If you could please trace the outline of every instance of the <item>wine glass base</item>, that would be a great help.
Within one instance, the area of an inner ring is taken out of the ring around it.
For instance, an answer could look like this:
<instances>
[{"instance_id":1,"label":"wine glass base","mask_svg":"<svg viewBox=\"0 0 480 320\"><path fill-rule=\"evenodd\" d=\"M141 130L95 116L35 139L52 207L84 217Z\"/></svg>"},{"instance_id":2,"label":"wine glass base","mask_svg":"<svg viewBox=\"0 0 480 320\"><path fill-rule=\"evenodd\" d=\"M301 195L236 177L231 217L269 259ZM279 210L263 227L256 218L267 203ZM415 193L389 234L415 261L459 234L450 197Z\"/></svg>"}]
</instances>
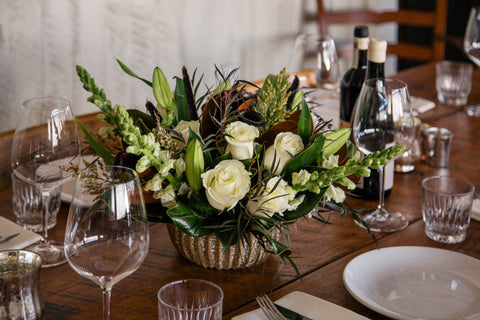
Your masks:
<instances>
[{"instance_id":1,"label":"wine glass base","mask_svg":"<svg viewBox=\"0 0 480 320\"><path fill-rule=\"evenodd\" d=\"M378 209L366 215L360 215L361 219L368 224L368 227L371 232L393 232L398 231L404 229L408 226L408 222L403 215L399 212L388 212L385 210ZM357 224L366 229L366 226L357 221L356 222Z\"/></svg>"},{"instance_id":2,"label":"wine glass base","mask_svg":"<svg viewBox=\"0 0 480 320\"><path fill-rule=\"evenodd\" d=\"M35 252L42 257L42 268L46 268L56 266L62 264L66 262L64 251L64 247L63 243L54 241L48 241L47 243L41 242L35 244L27 248L27 249Z\"/></svg>"}]
</instances>

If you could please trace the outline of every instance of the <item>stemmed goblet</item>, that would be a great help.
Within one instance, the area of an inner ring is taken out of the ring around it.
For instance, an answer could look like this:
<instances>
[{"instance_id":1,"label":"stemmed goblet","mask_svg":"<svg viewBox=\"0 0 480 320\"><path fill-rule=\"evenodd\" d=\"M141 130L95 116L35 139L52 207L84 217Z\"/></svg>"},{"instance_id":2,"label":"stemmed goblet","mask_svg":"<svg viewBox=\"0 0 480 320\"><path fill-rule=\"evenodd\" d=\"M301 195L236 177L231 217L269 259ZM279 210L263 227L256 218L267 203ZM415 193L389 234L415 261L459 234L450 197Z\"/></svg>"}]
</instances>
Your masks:
<instances>
[{"instance_id":1,"label":"stemmed goblet","mask_svg":"<svg viewBox=\"0 0 480 320\"><path fill-rule=\"evenodd\" d=\"M115 166L100 166L86 169L79 175L76 186L68 217L65 236L65 254L70 265L77 273L99 285L103 293L103 320L109 319L111 290L114 285L137 270L144 260L147 254L149 245L149 232L144 201L138 175L134 170L125 167Z\"/></svg>"},{"instance_id":2,"label":"stemmed goblet","mask_svg":"<svg viewBox=\"0 0 480 320\"><path fill-rule=\"evenodd\" d=\"M476 6L471 9L469 18L466 27L464 38L464 49L469 58L478 66L480 66L480 6ZM473 116L480 117L480 104L475 104L470 106L465 107L465 110L468 115Z\"/></svg>"},{"instance_id":3,"label":"stemmed goblet","mask_svg":"<svg viewBox=\"0 0 480 320\"><path fill-rule=\"evenodd\" d=\"M42 258L44 267L54 266L66 262L62 243L48 240L48 219L53 203L61 204L57 201L52 203L53 191L70 178L70 174L62 169L62 165L68 166L76 162L79 156L79 142L78 133L70 102L66 99L53 97L42 97L28 100L24 102L17 123L12 144L11 162L13 173L17 178L37 188L41 196L42 206L42 226L43 236L41 241L28 249L38 253Z\"/></svg>"},{"instance_id":4,"label":"stemmed goblet","mask_svg":"<svg viewBox=\"0 0 480 320\"><path fill-rule=\"evenodd\" d=\"M352 132L355 144L364 154L368 154L384 150L395 145L404 145L406 151L411 147L415 133L414 118L411 107L407 85L400 80L388 79L369 79L364 82L355 106L352 121ZM379 175L379 204L376 210L361 217L367 223L371 232L391 232L403 229L409 224L400 212L389 212L384 207L384 166L380 166Z\"/></svg>"}]
</instances>

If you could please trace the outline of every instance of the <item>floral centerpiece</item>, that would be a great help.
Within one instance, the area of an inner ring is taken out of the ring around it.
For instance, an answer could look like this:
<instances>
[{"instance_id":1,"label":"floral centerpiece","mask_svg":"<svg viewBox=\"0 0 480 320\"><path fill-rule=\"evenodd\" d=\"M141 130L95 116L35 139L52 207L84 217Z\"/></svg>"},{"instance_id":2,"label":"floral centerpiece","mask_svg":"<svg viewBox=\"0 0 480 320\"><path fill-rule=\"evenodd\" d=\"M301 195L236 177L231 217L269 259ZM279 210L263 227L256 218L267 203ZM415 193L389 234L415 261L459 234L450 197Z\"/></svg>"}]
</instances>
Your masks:
<instances>
[{"instance_id":1,"label":"floral centerpiece","mask_svg":"<svg viewBox=\"0 0 480 320\"><path fill-rule=\"evenodd\" d=\"M268 75L261 87L245 81L235 80L233 72L225 76L216 68L218 83L202 95L198 94L202 77L198 82L183 68L181 77L175 77L175 87L173 91L161 68L155 67L151 81L138 76L124 64L117 60L120 66L127 74L144 82L152 88L155 101L146 103L146 111L128 110L120 105L113 105L84 68L77 66L77 72L86 90L92 94L88 99L102 111L99 118L107 124L97 134L89 133L84 126L80 126L91 146L106 164L118 164L135 168L142 180L146 201L149 205L149 220L169 222L187 236L198 238L213 235L220 241L224 249L257 239L262 249L286 259L291 252L288 246L288 226L318 208L333 209L343 213L347 211L344 202L346 189L355 189L355 184L349 176L368 176L371 168L377 168L402 152L404 147L395 147L360 158L349 142L350 129L328 130L325 122L314 123L303 91L298 89L298 78L289 83L289 77L283 69L278 75ZM343 148L347 155L340 165L337 152Z\"/></svg>"}]
</instances>

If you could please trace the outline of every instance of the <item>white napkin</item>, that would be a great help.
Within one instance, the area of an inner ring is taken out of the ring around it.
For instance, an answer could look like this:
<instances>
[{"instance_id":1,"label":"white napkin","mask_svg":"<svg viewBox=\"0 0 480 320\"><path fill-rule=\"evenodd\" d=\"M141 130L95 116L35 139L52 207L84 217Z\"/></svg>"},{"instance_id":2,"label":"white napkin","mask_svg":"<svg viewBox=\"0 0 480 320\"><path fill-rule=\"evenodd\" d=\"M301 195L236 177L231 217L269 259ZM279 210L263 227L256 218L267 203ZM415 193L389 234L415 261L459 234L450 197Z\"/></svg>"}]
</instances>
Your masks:
<instances>
[{"instance_id":1,"label":"white napkin","mask_svg":"<svg viewBox=\"0 0 480 320\"><path fill-rule=\"evenodd\" d=\"M473 219L479 221L480 221L480 199L476 198L473 201L471 213L471 219Z\"/></svg>"},{"instance_id":2,"label":"white napkin","mask_svg":"<svg viewBox=\"0 0 480 320\"><path fill-rule=\"evenodd\" d=\"M0 243L0 250L17 249L22 249L31 245L41 239L41 235L27 230L13 222L3 217L0 217L0 235L2 239L7 237L11 235L19 233L19 235L4 243Z\"/></svg>"},{"instance_id":3,"label":"white napkin","mask_svg":"<svg viewBox=\"0 0 480 320\"><path fill-rule=\"evenodd\" d=\"M313 117L318 116L322 117L324 121L332 120L332 129L339 129L339 96L338 92L321 89L306 90L306 98L308 102L310 102Z\"/></svg>"},{"instance_id":4,"label":"white napkin","mask_svg":"<svg viewBox=\"0 0 480 320\"><path fill-rule=\"evenodd\" d=\"M368 320L368 319L354 312L332 303L306 293L298 291L294 291L279 299L275 303L310 318L314 320L339 320L343 319L354 320ZM268 320L261 309L257 309L250 312L234 317L232 320Z\"/></svg>"},{"instance_id":5,"label":"white napkin","mask_svg":"<svg viewBox=\"0 0 480 320\"><path fill-rule=\"evenodd\" d=\"M422 98L418 97L410 96L410 98L412 109L416 116L417 115L423 113L435 107L435 103L432 101Z\"/></svg>"}]
</instances>

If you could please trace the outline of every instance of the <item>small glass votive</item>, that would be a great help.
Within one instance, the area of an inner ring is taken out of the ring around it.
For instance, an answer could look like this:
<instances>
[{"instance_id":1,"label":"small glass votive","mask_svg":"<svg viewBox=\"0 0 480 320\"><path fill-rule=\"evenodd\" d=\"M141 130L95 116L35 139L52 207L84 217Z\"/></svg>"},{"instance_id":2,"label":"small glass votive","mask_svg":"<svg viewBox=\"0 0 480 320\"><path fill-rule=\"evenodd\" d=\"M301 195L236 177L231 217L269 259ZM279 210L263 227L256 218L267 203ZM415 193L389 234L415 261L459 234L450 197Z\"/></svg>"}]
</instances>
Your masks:
<instances>
[{"instance_id":1,"label":"small glass votive","mask_svg":"<svg viewBox=\"0 0 480 320\"><path fill-rule=\"evenodd\" d=\"M425 232L428 237L436 241L447 243L458 243L464 241L466 237L467 228L469 224L474 193L475 188L471 183L465 180L447 176L434 176L422 180L422 205L423 219L425 223Z\"/></svg>"},{"instance_id":2,"label":"small glass votive","mask_svg":"<svg viewBox=\"0 0 480 320\"><path fill-rule=\"evenodd\" d=\"M158 320L188 319L205 320L222 320L223 291L219 286L209 281L198 279L186 279L168 283L159 290L157 295L158 301Z\"/></svg>"},{"instance_id":3,"label":"small glass votive","mask_svg":"<svg viewBox=\"0 0 480 320\"><path fill-rule=\"evenodd\" d=\"M13 172L11 176L12 182L12 209L16 219L16 223L28 230L35 232L43 231L43 214L42 195L39 189L34 186L34 185L22 180ZM49 213L46 225L48 230L52 228L56 225L57 215L59 211L61 203L61 186L58 186L49 192L48 211Z\"/></svg>"},{"instance_id":4,"label":"small glass votive","mask_svg":"<svg viewBox=\"0 0 480 320\"><path fill-rule=\"evenodd\" d=\"M454 134L449 130L445 128L429 127L423 131L422 142L422 151L425 157L426 164L430 166L444 168L449 166L450 155L451 145Z\"/></svg>"},{"instance_id":5,"label":"small glass votive","mask_svg":"<svg viewBox=\"0 0 480 320\"><path fill-rule=\"evenodd\" d=\"M442 103L454 106L466 105L469 94L471 90L472 80L472 74L473 68L471 64L453 61L441 61L436 64L436 87L438 100Z\"/></svg>"},{"instance_id":6,"label":"small glass votive","mask_svg":"<svg viewBox=\"0 0 480 320\"><path fill-rule=\"evenodd\" d=\"M40 271L42 263L41 257L37 254L33 252L24 250L6 250L0 252L0 319L44 319L44 313L45 307L40 285Z\"/></svg>"}]
</instances>

